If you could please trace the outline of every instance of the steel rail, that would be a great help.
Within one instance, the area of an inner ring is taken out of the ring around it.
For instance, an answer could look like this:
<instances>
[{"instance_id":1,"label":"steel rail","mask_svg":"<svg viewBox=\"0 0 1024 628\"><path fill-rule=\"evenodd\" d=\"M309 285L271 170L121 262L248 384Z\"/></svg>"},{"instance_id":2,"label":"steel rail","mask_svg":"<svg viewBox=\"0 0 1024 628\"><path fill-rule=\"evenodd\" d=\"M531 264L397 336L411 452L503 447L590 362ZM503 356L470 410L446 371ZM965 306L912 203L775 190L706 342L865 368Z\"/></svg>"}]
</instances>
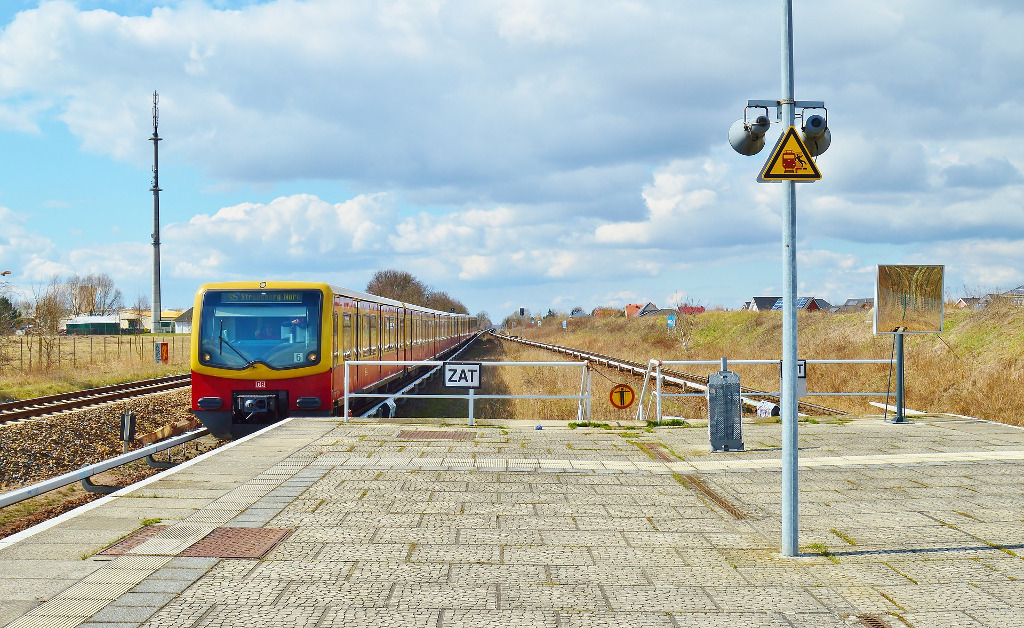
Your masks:
<instances>
[{"instance_id":1,"label":"steel rail","mask_svg":"<svg viewBox=\"0 0 1024 628\"><path fill-rule=\"evenodd\" d=\"M0 424L21 419L49 414L66 410L77 409L101 403L189 386L191 382L190 375L178 375L88 389L81 391L38 397L10 402L0 404Z\"/></svg>"},{"instance_id":2,"label":"steel rail","mask_svg":"<svg viewBox=\"0 0 1024 628\"><path fill-rule=\"evenodd\" d=\"M644 377L648 369L648 365L602 354L538 342L491 332L496 336L505 340L509 340L585 360L590 360L610 368L615 368L620 371L626 371L638 377ZM708 382L707 377L690 374L672 369L662 369L665 381L681 386L683 382L697 384L705 388ZM799 407L808 414L829 415L843 416L849 413L800 400ZM754 399L778 399L778 394L746 387L741 387L741 394ZM676 382L669 378L678 378L681 382ZM765 361L769 363L778 361Z\"/></svg>"}]
</instances>

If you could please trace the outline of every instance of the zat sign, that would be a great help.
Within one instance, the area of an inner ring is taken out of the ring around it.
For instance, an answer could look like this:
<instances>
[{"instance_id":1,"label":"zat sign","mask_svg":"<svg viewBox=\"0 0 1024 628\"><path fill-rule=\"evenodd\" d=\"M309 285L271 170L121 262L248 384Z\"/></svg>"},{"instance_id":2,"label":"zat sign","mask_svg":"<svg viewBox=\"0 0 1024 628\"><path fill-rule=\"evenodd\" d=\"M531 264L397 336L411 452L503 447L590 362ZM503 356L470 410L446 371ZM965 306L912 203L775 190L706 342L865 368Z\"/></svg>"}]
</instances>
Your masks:
<instances>
[{"instance_id":1,"label":"zat sign","mask_svg":"<svg viewBox=\"0 0 1024 628\"><path fill-rule=\"evenodd\" d=\"M476 363L444 362L444 382L446 387L469 388L480 388L481 384L481 363Z\"/></svg>"}]
</instances>

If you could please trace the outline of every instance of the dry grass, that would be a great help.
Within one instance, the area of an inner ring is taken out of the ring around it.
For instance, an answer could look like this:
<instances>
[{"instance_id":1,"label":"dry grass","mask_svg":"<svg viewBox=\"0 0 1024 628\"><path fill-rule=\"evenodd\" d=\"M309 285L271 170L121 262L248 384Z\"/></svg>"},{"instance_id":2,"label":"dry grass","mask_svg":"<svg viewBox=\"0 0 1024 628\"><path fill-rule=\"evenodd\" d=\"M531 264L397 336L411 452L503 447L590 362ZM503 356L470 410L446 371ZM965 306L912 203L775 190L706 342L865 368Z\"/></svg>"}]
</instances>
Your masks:
<instances>
[{"instance_id":1,"label":"dry grass","mask_svg":"<svg viewBox=\"0 0 1024 628\"><path fill-rule=\"evenodd\" d=\"M999 303L981 311L946 310L943 333L905 336L907 407L924 411L962 414L1024 426L1024 397L1018 393L1024 386L1024 308ZM782 319L777 312L710 312L693 316L678 316L675 330L668 330L664 318L638 319L571 318L566 331L554 323L527 331L527 338L643 361L653 358L663 360L780 359L781 353ZM846 314L801 313L798 318L798 354L804 359L891 359L894 337L873 334L871 311ZM887 365L812 365L808 367L808 389L813 392L865 391L883 392L896 386ZM779 387L778 366L734 365L744 385L776 392ZM878 410L866 402L885 398L811 397L807 400L858 414L878 414ZM718 369L712 366L674 367L703 376ZM598 387L599 377L594 378L595 410L608 395ZM683 404L682 416L698 416L689 404ZM665 415L676 414L666 399ZM604 420L596 411L595 420Z\"/></svg>"},{"instance_id":2,"label":"dry grass","mask_svg":"<svg viewBox=\"0 0 1024 628\"><path fill-rule=\"evenodd\" d=\"M189 371L189 337L185 335L165 336L81 336L61 338L59 347L55 346L48 361L45 352L40 360L39 346L33 337L19 337L8 340L5 346L6 363L0 371L0 401L21 399L185 372ZM155 364L153 341L171 343L170 364Z\"/></svg>"}]
</instances>

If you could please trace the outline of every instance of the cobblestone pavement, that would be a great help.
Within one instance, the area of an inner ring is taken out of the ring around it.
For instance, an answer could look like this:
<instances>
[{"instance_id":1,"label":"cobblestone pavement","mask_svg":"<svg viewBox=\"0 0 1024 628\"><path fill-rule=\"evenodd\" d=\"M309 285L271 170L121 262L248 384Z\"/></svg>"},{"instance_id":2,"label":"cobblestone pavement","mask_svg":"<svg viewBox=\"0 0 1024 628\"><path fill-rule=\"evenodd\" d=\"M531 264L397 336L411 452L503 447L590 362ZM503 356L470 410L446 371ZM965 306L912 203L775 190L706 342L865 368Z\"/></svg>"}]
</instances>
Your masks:
<instances>
[{"instance_id":1,"label":"cobblestone pavement","mask_svg":"<svg viewBox=\"0 0 1024 628\"><path fill-rule=\"evenodd\" d=\"M0 542L0 623L15 628L50 626L174 627L201 626L431 626L685 627L1024 626L1024 506L1024 431L995 423L925 416L900 427L875 419L800 426L800 557L780 557L780 424L744 424L745 452L709 453L706 428L611 429L519 426L489 427L344 423L328 419L296 419L90 506L54 526ZM289 534L262 558L227 558L228 548L197 557L194 544L216 528L281 529ZM120 556L95 553L137 529L144 518L168 526Z\"/></svg>"}]
</instances>

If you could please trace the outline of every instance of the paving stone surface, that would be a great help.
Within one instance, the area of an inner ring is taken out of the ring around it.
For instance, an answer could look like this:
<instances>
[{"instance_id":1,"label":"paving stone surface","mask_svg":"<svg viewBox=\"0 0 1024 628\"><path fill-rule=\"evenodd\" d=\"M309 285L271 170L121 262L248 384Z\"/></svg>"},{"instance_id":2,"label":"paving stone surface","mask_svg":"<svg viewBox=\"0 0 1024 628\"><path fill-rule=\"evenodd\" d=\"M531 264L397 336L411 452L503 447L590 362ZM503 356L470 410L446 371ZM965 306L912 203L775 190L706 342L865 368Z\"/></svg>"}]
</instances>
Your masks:
<instances>
[{"instance_id":1,"label":"paving stone surface","mask_svg":"<svg viewBox=\"0 0 1024 628\"><path fill-rule=\"evenodd\" d=\"M954 417L922 417L901 427L873 419L800 425L800 557L780 556L781 425L770 423L744 424L745 452L709 453L706 429L668 428L611 430L524 425L475 427L295 419L154 478L147 485L98 500L54 526L41 527L0 542L0 626L115 626L156 628L166 626L419 626L685 627L1024 626L1024 429ZM263 558L185 557L188 547L218 528L289 528L292 532ZM167 526L123 555L97 554L147 519Z\"/></svg>"}]
</instances>

